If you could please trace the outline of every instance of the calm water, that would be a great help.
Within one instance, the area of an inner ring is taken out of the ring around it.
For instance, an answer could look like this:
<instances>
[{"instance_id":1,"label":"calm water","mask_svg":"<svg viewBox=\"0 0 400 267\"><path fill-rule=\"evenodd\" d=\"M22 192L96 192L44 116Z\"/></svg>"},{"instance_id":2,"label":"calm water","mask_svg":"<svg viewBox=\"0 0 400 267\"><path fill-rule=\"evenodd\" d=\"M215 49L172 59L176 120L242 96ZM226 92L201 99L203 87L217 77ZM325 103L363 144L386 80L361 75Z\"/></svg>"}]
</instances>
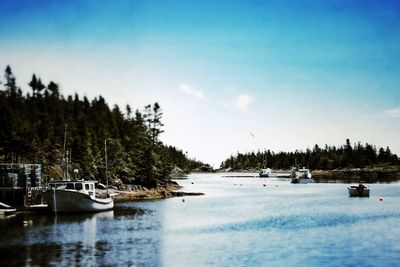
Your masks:
<instances>
[{"instance_id":1,"label":"calm water","mask_svg":"<svg viewBox=\"0 0 400 267\"><path fill-rule=\"evenodd\" d=\"M400 266L400 184L372 184L370 198L348 198L345 184L323 184L291 185L288 180L249 178L223 178L219 175L196 174L178 182L185 186L184 191L205 192L205 196L177 198L155 201L130 202L118 203L114 211L95 214L65 215L20 215L0 220L0 264L40 266L52 265L57 266L75 265L88 266L286 266Z\"/></svg>"}]
</instances>

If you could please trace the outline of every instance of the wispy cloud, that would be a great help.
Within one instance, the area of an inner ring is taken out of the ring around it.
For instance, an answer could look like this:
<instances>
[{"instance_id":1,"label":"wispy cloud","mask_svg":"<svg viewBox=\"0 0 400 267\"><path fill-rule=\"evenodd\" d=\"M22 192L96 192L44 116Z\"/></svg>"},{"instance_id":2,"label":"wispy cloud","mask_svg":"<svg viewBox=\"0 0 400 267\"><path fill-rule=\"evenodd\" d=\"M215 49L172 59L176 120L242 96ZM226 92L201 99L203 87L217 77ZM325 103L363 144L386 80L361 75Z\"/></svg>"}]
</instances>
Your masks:
<instances>
[{"instance_id":1,"label":"wispy cloud","mask_svg":"<svg viewBox=\"0 0 400 267\"><path fill-rule=\"evenodd\" d=\"M242 95L238 95L233 102L227 103L224 104L225 107L230 109L232 108L236 109L241 112L245 113L249 113L250 112L250 108L254 102L254 98L253 97L249 95L244 94Z\"/></svg>"},{"instance_id":2,"label":"wispy cloud","mask_svg":"<svg viewBox=\"0 0 400 267\"><path fill-rule=\"evenodd\" d=\"M384 112L387 116L394 117L400 117L400 108L395 108L397 109L392 109L384 111Z\"/></svg>"},{"instance_id":3,"label":"wispy cloud","mask_svg":"<svg viewBox=\"0 0 400 267\"><path fill-rule=\"evenodd\" d=\"M202 91L198 90L197 90L191 86L187 84L181 84L180 86L180 90L185 93L194 97L201 100L207 100Z\"/></svg>"}]
</instances>

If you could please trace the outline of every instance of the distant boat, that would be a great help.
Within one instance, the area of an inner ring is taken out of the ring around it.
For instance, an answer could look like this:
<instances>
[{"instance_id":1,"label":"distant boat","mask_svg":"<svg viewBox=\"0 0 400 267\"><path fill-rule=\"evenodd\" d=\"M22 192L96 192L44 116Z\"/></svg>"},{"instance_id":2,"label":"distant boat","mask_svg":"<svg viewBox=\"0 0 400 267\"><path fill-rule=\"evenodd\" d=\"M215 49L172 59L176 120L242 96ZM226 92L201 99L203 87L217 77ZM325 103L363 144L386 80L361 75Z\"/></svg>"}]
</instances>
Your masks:
<instances>
[{"instance_id":1,"label":"distant boat","mask_svg":"<svg viewBox=\"0 0 400 267\"><path fill-rule=\"evenodd\" d=\"M267 167L268 165L267 156L265 155L264 157L262 169L260 169L259 174L260 177L269 177L271 175L272 171L271 169Z\"/></svg>"},{"instance_id":2,"label":"distant boat","mask_svg":"<svg viewBox=\"0 0 400 267\"><path fill-rule=\"evenodd\" d=\"M267 169L260 169L259 174L260 177L269 177L272 171L270 168L265 168Z\"/></svg>"},{"instance_id":3,"label":"distant boat","mask_svg":"<svg viewBox=\"0 0 400 267\"><path fill-rule=\"evenodd\" d=\"M303 167L302 169L294 168L291 173L291 183L297 184L298 183L303 184L310 183L314 182L312 178L311 172L307 169Z\"/></svg>"},{"instance_id":4,"label":"distant boat","mask_svg":"<svg viewBox=\"0 0 400 267\"><path fill-rule=\"evenodd\" d=\"M348 188L348 192L350 197L369 197L370 191L370 189L366 186L360 183L357 185L349 185Z\"/></svg>"},{"instance_id":5,"label":"distant boat","mask_svg":"<svg viewBox=\"0 0 400 267\"><path fill-rule=\"evenodd\" d=\"M104 198L96 197L95 184L98 182L96 181L72 180L70 181L53 181L48 184L49 189L44 192L43 197L51 210L54 212L93 212L111 210L114 206L114 200L108 195Z\"/></svg>"}]
</instances>

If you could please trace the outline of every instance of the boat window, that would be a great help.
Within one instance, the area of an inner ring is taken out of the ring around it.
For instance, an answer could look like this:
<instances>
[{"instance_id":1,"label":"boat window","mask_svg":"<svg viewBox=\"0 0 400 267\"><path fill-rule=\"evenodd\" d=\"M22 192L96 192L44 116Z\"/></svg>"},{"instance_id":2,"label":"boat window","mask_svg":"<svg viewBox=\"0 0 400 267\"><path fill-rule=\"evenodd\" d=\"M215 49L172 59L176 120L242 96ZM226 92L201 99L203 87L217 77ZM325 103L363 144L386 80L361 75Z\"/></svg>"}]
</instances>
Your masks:
<instances>
[{"instance_id":1,"label":"boat window","mask_svg":"<svg viewBox=\"0 0 400 267\"><path fill-rule=\"evenodd\" d=\"M94 188L93 184L90 184L90 190L93 190Z\"/></svg>"},{"instance_id":2,"label":"boat window","mask_svg":"<svg viewBox=\"0 0 400 267\"><path fill-rule=\"evenodd\" d=\"M85 184L85 189L88 190L89 190L89 184Z\"/></svg>"},{"instance_id":3,"label":"boat window","mask_svg":"<svg viewBox=\"0 0 400 267\"><path fill-rule=\"evenodd\" d=\"M82 190L83 188L82 183L76 183L75 185L75 189L78 190Z\"/></svg>"},{"instance_id":4,"label":"boat window","mask_svg":"<svg viewBox=\"0 0 400 267\"><path fill-rule=\"evenodd\" d=\"M66 185L66 189L74 189L74 184L72 183L67 183Z\"/></svg>"}]
</instances>

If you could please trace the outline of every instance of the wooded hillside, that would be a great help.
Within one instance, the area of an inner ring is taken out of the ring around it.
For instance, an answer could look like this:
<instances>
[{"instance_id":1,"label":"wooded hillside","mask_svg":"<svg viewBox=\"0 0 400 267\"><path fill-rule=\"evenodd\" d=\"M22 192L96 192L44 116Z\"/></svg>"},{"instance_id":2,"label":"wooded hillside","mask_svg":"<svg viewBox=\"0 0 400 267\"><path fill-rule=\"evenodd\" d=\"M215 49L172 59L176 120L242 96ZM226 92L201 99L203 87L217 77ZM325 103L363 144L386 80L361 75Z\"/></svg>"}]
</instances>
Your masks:
<instances>
[{"instance_id":1,"label":"wooded hillside","mask_svg":"<svg viewBox=\"0 0 400 267\"><path fill-rule=\"evenodd\" d=\"M79 169L79 177L104 181L105 175L105 166L104 141L107 140L108 160L108 174L112 181L119 179L124 183L136 184L151 187L161 184L168 178L173 167L176 166L186 171L203 166L201 162L188 159L185 153L174 147L165 145L158 139L162 131L162 110L158 103L145 106L143 113L138 110L133 111L128 104L123 111L119 106L109 107L105 99L100 96L90 100L77 94L64 97L61 93L58 84L52 81L46 86L34 73L29 84L31 92L24 95L21 89L16 83L16 79L9 65L0 86L0 162L9 163L14 162L43 164L45 176L54 178L62 176L61 164L65 150L71 160L71 169ZM66 149L63 148L65 132L66 134Z\"/></svg>"},{"instance_id":2,"label":"wooded hillside","mask_svg":"<svg viewBox=\"0 0 400 267\"><path fill-rule=\"evenodd\" d=\"M360 168L378 166L399 165L400 161L396 154L392 153L389 147L379 149L375 146L367 143L364 145L359 142L351 145L350 140L346 139L346 144L338 147L325 145L324 149L316 145L311 149L307 149L306 151L282 152L275 153L269 150L263 151L253 152L245 154L240 153L227 159L221 164L221 168L246 169L253 169L265 167L276 169L289 169L297 165L301 167L307 167L313 170L330 170L340 168Z\"/></svg>"}]
</instances>

